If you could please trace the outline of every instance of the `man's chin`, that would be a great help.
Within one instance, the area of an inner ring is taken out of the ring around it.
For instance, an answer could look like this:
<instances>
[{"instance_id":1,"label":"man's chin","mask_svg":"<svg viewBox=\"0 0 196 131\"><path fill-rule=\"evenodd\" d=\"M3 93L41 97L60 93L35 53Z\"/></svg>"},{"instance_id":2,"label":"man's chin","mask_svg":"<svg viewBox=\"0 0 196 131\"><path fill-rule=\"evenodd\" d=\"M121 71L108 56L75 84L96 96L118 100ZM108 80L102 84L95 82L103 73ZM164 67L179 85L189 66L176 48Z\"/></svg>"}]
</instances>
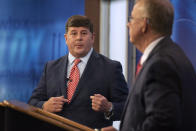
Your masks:
<instances>
[{"instance_id":1,"label":"man's chin","mask_svg":"<svg viewBox=\"0 0 196 131\"><path fill-rule=\"evenodd\" d=\"M86 55L88 52L87 53L83 51L77 51L76 55L78 56L76 57L82 57L86 56Z\"/></svg>"},{"instance_id":2,"label":"man's chin","mask_svg":"<svg viewBox=\"0 0 196 131\"><path fill-rule=\"evenodd\" d=\"M130 39L130 42L133 43L134 43L133 39Z\"/></svg>"}]
</instances>

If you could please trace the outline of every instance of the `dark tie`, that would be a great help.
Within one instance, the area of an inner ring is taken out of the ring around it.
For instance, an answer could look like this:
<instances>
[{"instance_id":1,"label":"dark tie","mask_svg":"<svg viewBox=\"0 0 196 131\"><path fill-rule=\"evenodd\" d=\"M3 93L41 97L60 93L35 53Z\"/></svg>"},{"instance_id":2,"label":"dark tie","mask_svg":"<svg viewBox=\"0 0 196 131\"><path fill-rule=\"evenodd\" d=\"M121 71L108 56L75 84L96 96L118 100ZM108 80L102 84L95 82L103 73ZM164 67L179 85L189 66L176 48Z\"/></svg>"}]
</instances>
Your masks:
<instances>
[{"instance_id":1,"label":"dark tie","mask_svg":"<svg viewBox=\"0 0 196 131\"><path fill-rule=\"evenodd\" d=\"M136 78L139 73L142 67L141 63L141 59L140 59L137 65L136 72Z\"/></svg>"},{"instance_id":2,"label":"dark tie","mask_svg":"<svg viewBox=\"0 0 196 131\"><path fill-rule=\"evenodd\" d=\"M79 70L77 66L78 64L81 60L79 59L75 59L74 61L74 65L71 70L70 74L69 79L67 90L67 96L68 102L69 104L71 100L77 86L80 78L80 74Z\"/></svg>"}]
</instances>

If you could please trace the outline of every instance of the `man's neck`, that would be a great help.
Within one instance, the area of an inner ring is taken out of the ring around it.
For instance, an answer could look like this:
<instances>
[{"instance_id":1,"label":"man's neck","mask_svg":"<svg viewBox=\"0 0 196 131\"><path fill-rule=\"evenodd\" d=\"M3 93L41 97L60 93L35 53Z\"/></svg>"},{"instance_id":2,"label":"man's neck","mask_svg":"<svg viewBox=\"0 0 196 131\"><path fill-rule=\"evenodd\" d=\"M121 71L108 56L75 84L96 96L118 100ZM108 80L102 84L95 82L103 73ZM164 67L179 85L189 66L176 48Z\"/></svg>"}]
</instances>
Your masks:
<instances>
[{"instance_id":1,"label":"man's neck","mask_svg":"<svg viewBox=\"0 0 196 131\"><path fill-rule=\"evenodd\" d=\"M152 35L147 35L143 37L145 38L142 38L143 40L140 47L138 47L138 50L142 52L143 54L144 52L144 50L155 40L163 36L163 35L158 34L154 34Z\"/></svg>"}]
</instances>

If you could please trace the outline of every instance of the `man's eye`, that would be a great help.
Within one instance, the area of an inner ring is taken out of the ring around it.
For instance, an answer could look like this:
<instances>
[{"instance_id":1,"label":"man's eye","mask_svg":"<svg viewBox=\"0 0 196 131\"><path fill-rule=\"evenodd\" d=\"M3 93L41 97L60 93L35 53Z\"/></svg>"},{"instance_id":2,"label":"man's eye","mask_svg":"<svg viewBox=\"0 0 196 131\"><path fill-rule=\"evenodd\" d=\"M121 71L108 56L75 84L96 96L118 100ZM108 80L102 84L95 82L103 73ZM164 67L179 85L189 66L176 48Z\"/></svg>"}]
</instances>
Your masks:
<instances>
[{"instance_id":1,"label":"man's eye","mask_svg":"<svg viewBox=\"0 0 196 131\"><path fill-rule=\"evenodd\" d=\"M82 35L86 35L88 33L86 32L82 32Z\"/></svg>"},{"instance_id":2,"label":"man's eye","mask_svg":"<svg viewBox=\"0 0 196 131\"><path fill-rule=\"evenodd\" d=\"M77 33L76 32L72 32L71 35L76 35Z\"/></svg>"}]
</instances>

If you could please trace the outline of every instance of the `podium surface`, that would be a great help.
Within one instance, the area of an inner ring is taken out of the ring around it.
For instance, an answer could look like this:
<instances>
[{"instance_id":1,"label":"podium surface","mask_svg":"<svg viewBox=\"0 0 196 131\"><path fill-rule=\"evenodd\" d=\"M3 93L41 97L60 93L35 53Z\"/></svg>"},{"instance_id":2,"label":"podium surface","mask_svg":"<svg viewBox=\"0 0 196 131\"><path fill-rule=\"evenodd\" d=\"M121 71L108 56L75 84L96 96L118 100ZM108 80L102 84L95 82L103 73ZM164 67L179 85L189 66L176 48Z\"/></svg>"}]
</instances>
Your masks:
<instances>
[{"instance_id":1,"label":"podium surface","mask_svg":"<svg viewBox=\"0 0 196 131\"><path fill-rule=\"evenodd\" d=\"M35 107L29 105L18 101L5 101L1 103L0 104L0 128L4 131L18 131L16 130L24 131L28 130L29 131L35 131L35 130L39 131L43 130L44 131L94 131L94 130L88 127L73 121L52 113L44 111L42 109Z\"/></svg>"}]
</instances>

